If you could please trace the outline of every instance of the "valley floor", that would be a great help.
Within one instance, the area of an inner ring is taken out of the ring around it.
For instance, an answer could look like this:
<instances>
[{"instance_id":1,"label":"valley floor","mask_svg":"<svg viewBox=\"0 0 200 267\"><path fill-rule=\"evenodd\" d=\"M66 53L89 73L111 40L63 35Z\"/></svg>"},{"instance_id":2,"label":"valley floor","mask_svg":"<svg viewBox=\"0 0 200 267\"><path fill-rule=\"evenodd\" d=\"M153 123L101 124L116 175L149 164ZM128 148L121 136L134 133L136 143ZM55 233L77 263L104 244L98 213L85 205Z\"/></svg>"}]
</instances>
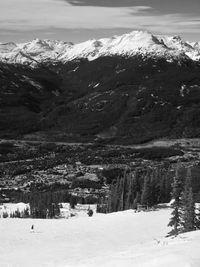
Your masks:
<instances>
[{"instance_id":1,"label":"valley floor","mask_svg":"<svg viewBox=\"0 0 200 267\"><path fill-rule=\"evenodd\" d=\"M105 214L96 214L92 217L85 217L73 218L69 220L65 219L52 220L28 219L0 219L0 267L97 267L101 266L106 267L116 267L120 266L129 267L163 267L167 266L176 267L200 267L200 231L191 232L180 236L176 238L165 238L168 231L167 225L171 211L170 209L162 209L157 211L144 212L136 213L132 210L104 215ZM34 225L35 230L31 233L31 225Z\"/></svg>"}]
</instances>

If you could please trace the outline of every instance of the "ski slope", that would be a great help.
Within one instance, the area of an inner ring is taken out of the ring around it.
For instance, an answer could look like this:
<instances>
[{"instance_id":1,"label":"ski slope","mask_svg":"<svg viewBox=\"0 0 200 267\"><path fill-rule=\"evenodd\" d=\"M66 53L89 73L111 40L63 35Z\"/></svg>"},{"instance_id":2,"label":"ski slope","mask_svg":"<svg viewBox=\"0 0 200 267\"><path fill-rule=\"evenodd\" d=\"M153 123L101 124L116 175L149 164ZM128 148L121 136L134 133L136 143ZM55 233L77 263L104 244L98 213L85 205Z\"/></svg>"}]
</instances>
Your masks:
<instances>
[{"instance_id":1,"label":"ski slope","mask_svg":"<svg viewBox=\"0 0 200 267\"><path fill-rule=\"evenodd\" d=\"M155 211L136 213L132 210L104 215L105 214L96 214L92 217L82 217L67 219L50 220L30 219L0 219L0 267L7 267L97 267L101 266L106 267L166 267L200 267L200 230L182 235L177 238L165 238L168 231L167 224L170 216L171 210L166 208ZM30 231L32 223L35 228L34 232Z\"/></svg>"}]
</instances>

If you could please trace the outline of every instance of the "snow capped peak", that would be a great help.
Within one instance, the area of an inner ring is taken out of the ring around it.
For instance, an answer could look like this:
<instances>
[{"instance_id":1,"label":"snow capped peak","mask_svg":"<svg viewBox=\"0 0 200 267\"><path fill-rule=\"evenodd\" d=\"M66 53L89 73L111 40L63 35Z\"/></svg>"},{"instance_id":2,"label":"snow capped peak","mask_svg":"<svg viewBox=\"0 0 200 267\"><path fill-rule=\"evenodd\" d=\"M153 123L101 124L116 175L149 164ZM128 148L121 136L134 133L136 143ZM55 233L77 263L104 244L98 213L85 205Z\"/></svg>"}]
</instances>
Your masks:
<instances>
[{"instance_id":1,"label":"snow capped peak","mask_svg":"<svg viewBox=\"0 0 200 267\"><path fill-rule=\"evenodd\" d=\"M200 42L196 42L190 45L194 46L192 47L198 49L200 50Z\"/></svg>"},{"instance_id":2,"label":"snow capped peak","mask_svg":"<svg viewBox=\"0 0 200 267\"><path fill-rule=\"evenodd\" d=\"M114 36L116 37L112 39L108 38L107 40L107 44L110 44L110 46L117 45L126 50L133 50L135 49L149 47L159 43L159 42L156 37L152 35L148 32L138 31L133 31L133 32L119 36Z\"/></svg>"},{"instance_id":3,"label":"snow capped peak","mask_svg":"<svg viewBox=\"0 0 200 267\"><path fill-rule=\"evenodd\" d=\"M60 41L52 41L47 39L41 40L36 38L32 41L27 43L21 44L19 44L19 47L24 51L22 52L33 53L45 53L48 51L56 51L62 48L70 47L72 44Z\"/></svg>"},{"instance_id":4,"label":"snow capped peak","mask_svg":"<svg viewBox=\"0 0 200 267\"><path fill-rule=\"evenodd\" d=\"M182 42L182 40L180 36L178 35L174 35L176 36L171 36L170 38L176 41Z\"/></svg>"},{"instance_id":5,"label":"snow capped peak","mask_svg":"<svg viewBox=\"0 0 200 267\"><path fill-rule=\"evenodd\" d=\"M21 49L25 51L23 52L31 53L29 54L34 53L38 53L45 52L50 50L54 50L53 49L45 40L34 39L34 40L28 43L24 44L22 44Z\"/></svg>"},{"instance_id":6,"label":"snow capped peak","mask_svg":"<svg viewBox=\"0 0 200 267\"><path fill-rule=\"evenodd\" d=\"M122 36L114 36L111 38L103 38L98 40L94 40L94 39L75 45L68 50L67 49L66 53L60 58L65 61L71 60L77 58L87 58L91 60L104 56L111 56L115 55L126 56L132 56L140 54L141 55L148 55L150 54L160 56L166 55L166 50L171 57L171 49L167 48L164 43L157 38L157 37L146 31L132 31L131 33L120 35Z\"/></svg>"},{"instance_id":7,"label":"snow capped peak","mask_svg":"<svg viewBox=\"0 0 200 267\"><path fill-rule=\"evenodd\" d=\"M154 35L147 31L132 31L132 32L124 34L120 36L114 36L110 38L103 38L98 40L92 39L78 44L68 43L63 41L41 40L37 38L29 42L21 44L10 43L4 44L0 43L0 60L12 63L29 64L33 65L48 61L58 61L65 62L76 59L85 58L89 60L93 60L99 57L106 56L112 56L116 55L130 57L136 55L152 57L163 57L167 59L181 59L187 57L191 58L193 60L200 60L200 43L191 43L183 41L180 36L168 36Z\"/></svg>"},{"instance_id":8,"label":"snow capped peak","mask_svg":"<svg viewBox=\"0 0 200 267\"><path fill-rule=\"evenodd\" d=\"M148 45L154 43L158 41L156 37L149 32L147 31L132 31L132 32L125 34L121 36L122 38L122 39L131 41L137 43L139 45L143 46Z\"/></svg>"},{"instance_id":9,"label":"snow capped peak","mask_svg":"<svg viewBox=\"0 0 200 267\"><path fill-rule=\"evenodd\" d=\"M8 42L10 43L0 43L0 53L5 53L12 50L18 46L13 42Z\"/></svg>"}]
</instances>

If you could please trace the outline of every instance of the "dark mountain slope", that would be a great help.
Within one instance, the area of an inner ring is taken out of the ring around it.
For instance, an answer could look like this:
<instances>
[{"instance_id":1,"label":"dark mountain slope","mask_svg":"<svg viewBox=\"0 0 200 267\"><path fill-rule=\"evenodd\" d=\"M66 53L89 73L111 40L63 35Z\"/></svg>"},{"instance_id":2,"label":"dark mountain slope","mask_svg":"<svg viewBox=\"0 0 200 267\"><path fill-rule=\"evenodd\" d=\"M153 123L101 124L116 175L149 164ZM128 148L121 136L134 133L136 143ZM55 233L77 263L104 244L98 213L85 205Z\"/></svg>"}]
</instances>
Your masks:
<instances>
[{"instance_id":1,"label":"dark mountain slope","mask_svg":"<svg viewBox=\"0 0 200 267\"><path fill-rule=\"evenodd\" d=\"M26 66L2 64L0 66L0 137L22 137L26 134L36 132L44 133L51 138L77 141L92 140L99 138L109 138L113 142L124 143L139 143L162 137L200 137L200 63L188 59L170 62L164 59L146 58L136 56L131 58L117 57L101 57L93 61L83 60L69 62L65 64L50 62L33 69Z\"/></svg>"}]
</instances>

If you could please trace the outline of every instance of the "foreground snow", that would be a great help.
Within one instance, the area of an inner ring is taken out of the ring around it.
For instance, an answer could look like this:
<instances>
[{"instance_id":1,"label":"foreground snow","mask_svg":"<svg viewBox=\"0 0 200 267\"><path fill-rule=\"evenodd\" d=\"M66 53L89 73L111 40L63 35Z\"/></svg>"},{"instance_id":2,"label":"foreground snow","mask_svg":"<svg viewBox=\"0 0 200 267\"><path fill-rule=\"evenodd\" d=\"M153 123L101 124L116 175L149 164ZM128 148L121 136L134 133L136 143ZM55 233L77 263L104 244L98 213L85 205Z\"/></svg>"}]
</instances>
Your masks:
<instances>
[{"instance_id":1,"label":"foreground snow","mask_svg":"<svg viewBox=\"0 0 200 267\"><path fill-rule=\"evenodd\" d=\"M0 247L0 267L44 267L97 267L102 266L115 267L122 266L127 267L131 266L136 267L150 267L154 266L161 267L169 266L174 267L185 266L200 267L200 257L199 253L200 243L200 232L198 231L182 235L177 238L164 238L169 230L166 226L170 215L170 208L157 211L135 213L132 211L119 212L106 215L100 214L95 214L94 217L81 217L70 220L65 219L55 220L12 219L0 219L0 234L1 238ZM35 231L33 234L30 230L32 223L35 227Z\"/></svg>"}]
</instances>

